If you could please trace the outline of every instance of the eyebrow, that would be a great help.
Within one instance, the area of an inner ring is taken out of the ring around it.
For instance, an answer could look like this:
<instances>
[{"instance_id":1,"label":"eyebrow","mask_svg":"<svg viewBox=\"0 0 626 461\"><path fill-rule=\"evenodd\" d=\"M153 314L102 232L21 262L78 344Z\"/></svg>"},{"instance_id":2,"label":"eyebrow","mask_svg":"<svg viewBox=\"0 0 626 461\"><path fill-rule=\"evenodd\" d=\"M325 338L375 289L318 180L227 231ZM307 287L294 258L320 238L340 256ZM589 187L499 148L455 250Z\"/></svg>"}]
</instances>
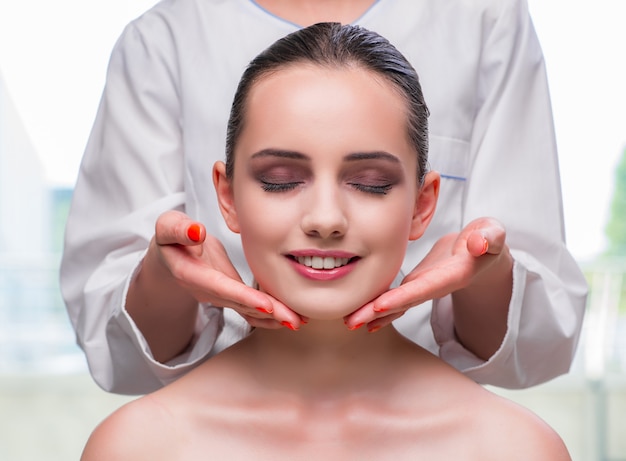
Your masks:
<instances>
[{"instance_id":1,"label":"eyebrow","mask_svg":"<svg viewBox=\"0 0 626 461\"><path fill-rule=\"evenodd\" d=\"M389 161L393 163L400 163L400 160L395 156L387 152L383 151L374 151L372 152L358 152L347 155L345 159L348 161L353 161L375 159L380 159Z\"/></svg>"},{"instance_id":2,"label":"eyebrow","mask_svg":"<svg viewBox=\"0 0 626 461\"><path fill-rule=\"evenodd\" d=\"M268 149L264 149L252 155L251 158L274 157L286 158L293 159L310 161L310 157L302 153L295 151L269 148ZM393 163L400 163L400 160L396 156L384 151L373 151L371 152L356 152L348 154L345 158L345 160L350 162L354 161L376 159L380 159L389 161Z\"/></svg>"},{"instance_id":3,"label":"eyebrow","mask_svg":"<svg viewBox=\"0 0 626 461\"><path fill-rule=\"evenodd\" d=\"M309 157L299 152L295 151L279 149L268 148L255 153L250 157L252 158L275 157L303 160L310 160Z\"/></svg>"}]
</instances>

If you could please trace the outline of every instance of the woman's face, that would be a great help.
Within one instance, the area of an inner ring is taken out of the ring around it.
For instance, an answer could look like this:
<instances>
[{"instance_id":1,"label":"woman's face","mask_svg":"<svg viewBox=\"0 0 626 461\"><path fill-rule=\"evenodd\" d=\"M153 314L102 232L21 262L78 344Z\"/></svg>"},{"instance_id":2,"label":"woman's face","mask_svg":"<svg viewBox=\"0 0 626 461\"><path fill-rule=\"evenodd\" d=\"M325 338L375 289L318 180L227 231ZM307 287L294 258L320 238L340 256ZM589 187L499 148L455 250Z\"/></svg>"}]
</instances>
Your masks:
<instances>
[{"instance_id":1,"label":"woman's face","mask_svg":"<svg viewBox=\"0 0 626 461\"><path fill-rule=\"evenodd\" d=\"M218 187L223 212L231 230L240 233L246 258L261 289L269 293L298 313L312 319L340 318L354 311L386 290L396 275L404 258L407 241L421 236L432 212L420 205L416 153L408 140L404 100L388 83L369 72L356 69L331 69L308 65L287 68L265 77L254 85L249 96L243 129L235 149L234 177L228 187ZM427 177L427 189L432 181Z\"/></svg>"}]
</instances>

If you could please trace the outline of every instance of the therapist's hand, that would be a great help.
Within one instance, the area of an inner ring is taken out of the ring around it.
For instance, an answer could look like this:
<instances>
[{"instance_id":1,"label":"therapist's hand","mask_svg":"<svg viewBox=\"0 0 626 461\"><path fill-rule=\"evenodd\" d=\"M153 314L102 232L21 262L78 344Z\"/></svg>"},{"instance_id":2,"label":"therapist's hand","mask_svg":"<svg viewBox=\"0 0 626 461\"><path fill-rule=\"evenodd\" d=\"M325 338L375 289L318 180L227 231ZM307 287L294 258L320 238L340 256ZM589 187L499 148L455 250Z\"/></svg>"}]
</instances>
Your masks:
<instances>
[{"instance_id":1,"label":"therapist's hand","mask_svg":"<svg viewBox=\"0 0 626 461\"><path fill-rule=\"evenodd\" d=\"M352 329L365 327L374 332L403 315L408 309L429 300L440 298L452 293L455 305L457 293L463 303L478 305L488 302L494 305L494 311L485 310L489 322L497 325L494 342L496 350L506 331L506 319L512 286L512 275L513 259L505 242L506 232L503 225L493 218L479 218L466 226L461 232L449 234L440 238L422 261L403 280L399 287L391 289L345 318L346 325ZM482 314L474 313L477 317ZM487 353L492 352L493 346Z\"/></svg>"},{"instance_id":2,"label":"therapist's hand","mask_svg":"<svg viewBox=\"0 0 626 461\"><path fill-rule=\"evenodd\" d=\"M274 298L244 284L229 258L221 242L212 235L207 234L203 225L192 220L183 213L176 211L168 211L157 219L153 244L160 260L180 286L186 289L198 302L209 303L214 306L232 308L245 318L252 327L298 329L303 321L296 313Z\"/></svg>"},{"instance_id":3,"label":"therapist's hand","mask_svg":"<svg viewBox=\"0 0 626 461\"><path fill-rule=\"evenodd\" d=\"M194 340L198 311L198 302L209 303L217 307L228 307L238 311L253 327L272 328L285 327L298 330L303 319L275 299L244 284L230 261L222 244L215 238L207 234L204 226L178 211L168 211L159 217L156 223L155 232L140 266L130 283L124 307L144 337L155 360L166 363L184 352Z\"/></svg>"}]
</instances>

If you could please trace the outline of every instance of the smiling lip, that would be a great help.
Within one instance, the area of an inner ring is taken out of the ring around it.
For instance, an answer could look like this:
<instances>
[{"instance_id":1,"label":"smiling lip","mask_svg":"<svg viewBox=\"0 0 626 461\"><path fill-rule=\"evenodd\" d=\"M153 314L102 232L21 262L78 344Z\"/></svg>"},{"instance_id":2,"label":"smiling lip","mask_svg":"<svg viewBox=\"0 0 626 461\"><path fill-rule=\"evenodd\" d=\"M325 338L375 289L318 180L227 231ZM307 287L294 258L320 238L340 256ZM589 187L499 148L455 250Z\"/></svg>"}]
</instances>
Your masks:
<instances>
[{"instance_id":1,"label":"smiling lip","mask_svg":"<svg viewBox=\"0 0 626 461\"><path fill-rule=\"evenodd\" d=\"M304 250L290 253L286 255L296 272L306 278L321 281L332 281L344 277L356 267L356 263L360 258L352 253L332 251L333 252L314 250Z\"/></svg>"}]
</instances>

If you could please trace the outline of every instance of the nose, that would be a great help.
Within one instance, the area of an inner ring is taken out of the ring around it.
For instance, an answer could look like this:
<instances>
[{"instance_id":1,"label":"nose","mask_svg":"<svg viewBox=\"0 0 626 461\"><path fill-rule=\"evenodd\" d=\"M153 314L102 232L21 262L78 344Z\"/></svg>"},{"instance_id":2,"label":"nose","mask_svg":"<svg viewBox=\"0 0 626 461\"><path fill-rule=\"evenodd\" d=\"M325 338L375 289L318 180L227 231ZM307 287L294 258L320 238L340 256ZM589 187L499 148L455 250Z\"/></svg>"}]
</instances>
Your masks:
<instances>
[{"instance_id":1,"label":"nose","mask_svg":"<svg viewBox=\"0 0 626 461\"><path fill-rule=\"evenodd\" d=\"M331 238L341 238L345 233L348 225L348 221L345 206L339 192L336 187L328 186L324 186L320 184L313 187L309 190L309 199L305 201L301 224L302 231L309 236L326 239Z\"/></svg>"}]
</instances>

